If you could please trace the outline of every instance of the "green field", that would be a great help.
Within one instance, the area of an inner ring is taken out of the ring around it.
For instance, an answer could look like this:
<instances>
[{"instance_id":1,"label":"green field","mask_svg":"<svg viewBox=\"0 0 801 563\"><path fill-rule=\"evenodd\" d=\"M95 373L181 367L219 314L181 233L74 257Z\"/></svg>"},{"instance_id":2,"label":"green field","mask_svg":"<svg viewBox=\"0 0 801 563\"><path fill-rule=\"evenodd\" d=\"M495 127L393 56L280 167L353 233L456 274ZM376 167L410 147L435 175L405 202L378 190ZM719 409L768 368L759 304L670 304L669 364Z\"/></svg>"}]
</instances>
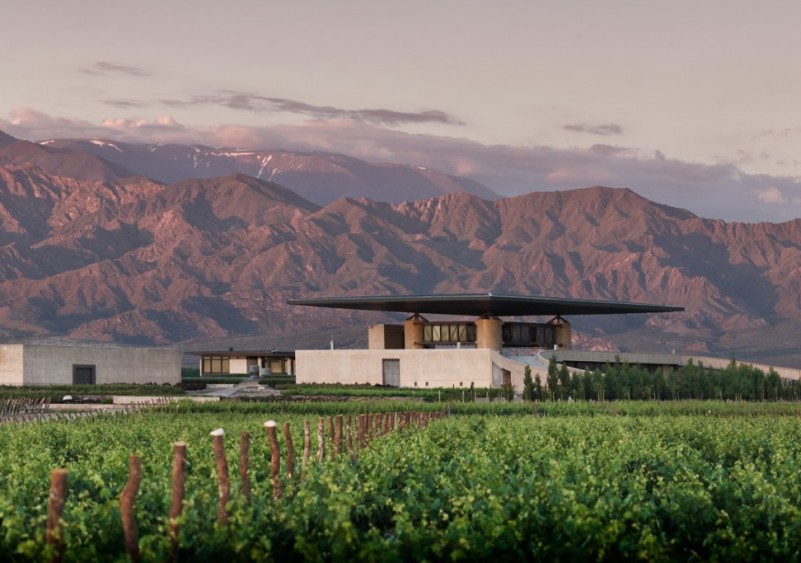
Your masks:
<instances>
[{"instance_id":1,"label":"green field","mask_svg":"<svg viewBox=\"0 0 801 563\"><path fill-rule=\"evenodd\" d=\"M67 468L69 490L64 513L65 561L126 560L118 497L128 477L128 454L141 456L144 474L135 505L143 560L169 560L168 520L173 442L182 440L188 443L186 493L177 558L187 560L470 560L493 557L503 560L754 560L798 560L801 549L801 405L785 403L650 402L646 403L446 404L386 401L284 405L261 404L173 405L151 412L66 421L5 425L0 438L0 553L4 560L40 560L52 554L45 542L49 477L52 468ZM421 429L409 429L373 440L353 461L348 456L309 465L304 482L286 477L286 450L281 431L283 498L274 501L269 450L263 424L268 418L291 425L299 472L304 418L312 421L312 460L316 449L316 416L397 410L403 408L450 410L451 416ZM223 427L232 486L229 525L218 524L218 487L209 431ZM250 478L254 499L248 505L241 494L238 466L240 431L252 432Z\"/></svg>"}]
</instances>

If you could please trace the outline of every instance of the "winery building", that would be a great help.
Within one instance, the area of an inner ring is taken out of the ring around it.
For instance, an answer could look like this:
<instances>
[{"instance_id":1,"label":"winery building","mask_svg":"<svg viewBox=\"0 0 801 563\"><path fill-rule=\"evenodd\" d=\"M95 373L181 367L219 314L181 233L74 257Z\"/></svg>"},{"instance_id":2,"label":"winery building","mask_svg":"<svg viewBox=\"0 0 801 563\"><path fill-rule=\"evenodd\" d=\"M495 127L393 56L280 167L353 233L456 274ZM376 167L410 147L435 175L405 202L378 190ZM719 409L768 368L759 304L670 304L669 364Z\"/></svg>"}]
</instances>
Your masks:
<instances>
[{"instance_id":1,"label":"winery building","mask_svg":"<svg viewBox=\"0 0 801 563\"><path fill-rule=\"evenodd\" d=\"M199 356L199 372L201 376L242 376L255 375L263 377L274 375L295 375L295 351L248 349L239 349L229 348L225 350L188 351L187 354Z\"/></svg>"},{"instance_id":2,"label":"winery building","mask_svg":"<svg viewBox=\"0 0 801 563\"><path fill-rule=\"evenodd\" d=\"M545 373L547 362L541 351L569 352L572 344L572 329L565 317L580 315L664 313L683 310L683 308L637 303L501 295L485 294L326 298L288 301L293 305L389 312L401 312L410 314L402 324L377 324L368 326L368 348L361 350L297 350L297 383L314 383L379 384L403 387L499 387L510 384L521 390L526 365L534 372ZM551 317L546 323L503 320L530 316ZM674 362L672 358L650 358L657 362Z\"/></svg>"},{"instance_id":3,"label":"winery building","mask_svg":"<svg viewBox=\"0 0 801 563\"><path fill-rule=\"evenodd\" d=\"M0 385L22 386L125 383L142 384L178 384L181 380L181 368L182 352L176 348L118 346L104 343L82 343L60 340L56 343L46 342L12 343L0 344Z\"/></svg>"}]
</instances>

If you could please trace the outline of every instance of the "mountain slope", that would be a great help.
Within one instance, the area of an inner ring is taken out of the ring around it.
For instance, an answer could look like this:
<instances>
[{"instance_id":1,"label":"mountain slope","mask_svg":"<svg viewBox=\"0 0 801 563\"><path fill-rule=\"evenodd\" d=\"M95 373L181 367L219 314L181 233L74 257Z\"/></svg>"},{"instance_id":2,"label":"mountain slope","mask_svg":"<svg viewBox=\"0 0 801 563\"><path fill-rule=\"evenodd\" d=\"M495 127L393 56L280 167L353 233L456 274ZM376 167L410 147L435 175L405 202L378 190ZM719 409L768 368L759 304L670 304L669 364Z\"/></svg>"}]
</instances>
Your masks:
<instances>
[{"instance_id":1,"label":"mountain slope","mask_svg":"<svg viewBox=\"0 0 801 563\"><path fill-rule=\"evenodd\" d=\"M693 350L788 361L798 358L796 335L801 324L801 220L780 224L744 224L702 219L686 211L653 203L628 190L596 187L568 192L538 192L493 202L463 193L396 204L344 197L321 208L280 185L240 175L164 185L140 179L88 182L56 177L29 165L0 167L0 327L7 335L56 334L78 338L159 343L255 334L284 339L291 334L322 334L351 324L387 320L382 315L287 306L287 299L309 296L483 291L664 303L688 308L680 314L571 319L583 344L602 347Z\"/></svg>"},{"instance_id":2,"label":"mountain slope","mask_svg":"<svg viewBox=\"0 0 801 563\"><path fill-rule=\"evenodd\" d=\"M132 177L136 175L122 166L106 160L99 156L88 152L66 150L15 139L0 131L0 165L34 165L53 175L87 181L110 180Z\"/></svg>"}]
</instances>

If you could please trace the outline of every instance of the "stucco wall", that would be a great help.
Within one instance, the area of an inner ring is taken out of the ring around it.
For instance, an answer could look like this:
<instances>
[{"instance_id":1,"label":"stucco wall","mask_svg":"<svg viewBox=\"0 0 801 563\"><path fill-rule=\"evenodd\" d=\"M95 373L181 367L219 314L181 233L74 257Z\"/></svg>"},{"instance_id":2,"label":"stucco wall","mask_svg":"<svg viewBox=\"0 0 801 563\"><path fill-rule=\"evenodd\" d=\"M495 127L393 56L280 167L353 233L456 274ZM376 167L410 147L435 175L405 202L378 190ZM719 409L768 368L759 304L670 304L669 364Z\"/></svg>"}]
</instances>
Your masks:
<instances>
[{"instance_id":1,"label":"stucco wall","mask_svg":"<svg viewBox=\"0 0 801 563\"><path fill-rule=\"evenodd\" d=\"M71 384L73 364L95 365L96 384L113 383L137 383L178 384L181 379L181 364L182 354L178 349L158 348L143 348L104 346L58 346L25 344L24 349L24 385Z\"/></svg>"},{"instance_id":2,"label":"stucco wall","mask_svg":"<svg viewBox=\"0 0 801 563\"><path fill-rule=\"evenodd\" d=\"M522 393L524 388L524 377L526 364L531 370L531 376L533 380L539 373L542 384L545 385L547 374L547 369L517 361L512 357L504 356L499 353L494 353L492 357L494 363L503 369L509 370L511 375L511 383L516 393Z\"/></svg>"},{"instance_id":3,"label":"stucco wall","mask_svg":"<svg viewBox=\"0 0 801 563\"><path fill-rule=\"evenodd\" d=\"M297 366L297 383L382 384L383 359L400 359L400 387L469 387L472 382L477 387L487 387L491 385L493 351L486 349L441 349L435 350L296 350Z\"/></svg>"},{"instance_id":4,"label":"stucco wall","mask_svg":"<svg viewBox=\"0 0 801 563\"><path fill-rule=\"evenodd\" d=\"M20 344L8 344L6 345L0 345L0 385L22 385L23 381L23 346Z\"/></svg>"}]
</instances>

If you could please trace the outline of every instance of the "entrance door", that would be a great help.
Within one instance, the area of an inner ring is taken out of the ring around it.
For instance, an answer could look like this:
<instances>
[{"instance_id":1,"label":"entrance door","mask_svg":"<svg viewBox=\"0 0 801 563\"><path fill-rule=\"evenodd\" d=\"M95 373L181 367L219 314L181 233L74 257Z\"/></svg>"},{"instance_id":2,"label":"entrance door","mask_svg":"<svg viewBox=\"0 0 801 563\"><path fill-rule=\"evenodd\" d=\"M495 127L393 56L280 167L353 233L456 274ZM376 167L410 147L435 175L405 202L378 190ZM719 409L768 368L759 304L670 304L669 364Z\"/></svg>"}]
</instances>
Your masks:
<instances>
[{"instance_id":1,"label":"entrance door","mask_svg":"<svg viewBox=\"0 0 801 563\"><path fill-rule=\"evenodd\" d=\"M73 365L73 385L92 385L96 383L95 365Z\"/></svg>"},{"instance_id":2,"label":"entrance door","mask_svg":"<svg viewBox=\"0 0 801 563\"><path fill-rule=\"evenodd\" d=\"M400 359L384 359L382 367L382 379L383 385L398 387L400 386Z\"/></svg>"}]
</instances>

